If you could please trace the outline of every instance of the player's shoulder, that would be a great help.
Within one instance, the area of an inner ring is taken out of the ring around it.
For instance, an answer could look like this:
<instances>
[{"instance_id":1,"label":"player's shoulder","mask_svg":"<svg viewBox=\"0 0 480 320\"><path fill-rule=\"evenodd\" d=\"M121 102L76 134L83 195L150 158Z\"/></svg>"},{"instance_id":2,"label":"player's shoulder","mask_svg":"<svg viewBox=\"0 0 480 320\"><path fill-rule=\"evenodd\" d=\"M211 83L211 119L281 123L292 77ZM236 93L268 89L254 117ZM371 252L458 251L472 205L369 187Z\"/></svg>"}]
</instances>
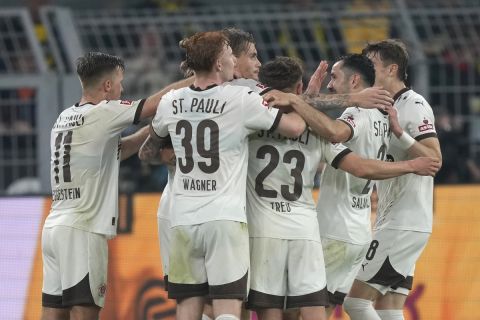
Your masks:
<instances>
[{"instance_id":1,"label":"player's shoulder","mask_svg":"<svg viewBox=\"0 0 480 320\"><path fill-rule=\"evenodd\" d=\"M395 103L397 106L414 107L419 107L430 108L430 105L426 99L420 94L416 92L412 89L407 89L409 90L406 90L397 97Z\"/></svg>"},{"instance_id":2,"label":"player's shoulder","mask_svg":"<svg viewBox=\"0 0 480 320\"><path fill-rule=\"evenodd\" d=\"M229 95L234 95L238 94L243 95L249 95L253 93L254 91L249 87L232 83L231 82L227 82L220 86L219 89L223 93Z\"/></svg>"},{"instance_id":3,"label":"player's shoulder","mask_svg":"<svg viewBox=\"0 0 480 320\"><path fill-rule=\"evenodd\" d=\"M184 93L188 90L190 90L190 87L182 87L184 88L172 89L170 90L162 96L162 100L165 99L175 99L176 97L184 95Z\"/></svg>"},{"instance_id":4,"label":"player's shoulder","mask_svg":"<svg viewBox=\"0 0 480 320\"><path fill-rule=\"evenodd\" d=\"M251 91L260 94L264 93L265 91L269 89L269 87L257 81L258 80L243 78L237 78L227 82L231 85L242 86L248 88L250 92Z\"/></svg>"}]
</instances>

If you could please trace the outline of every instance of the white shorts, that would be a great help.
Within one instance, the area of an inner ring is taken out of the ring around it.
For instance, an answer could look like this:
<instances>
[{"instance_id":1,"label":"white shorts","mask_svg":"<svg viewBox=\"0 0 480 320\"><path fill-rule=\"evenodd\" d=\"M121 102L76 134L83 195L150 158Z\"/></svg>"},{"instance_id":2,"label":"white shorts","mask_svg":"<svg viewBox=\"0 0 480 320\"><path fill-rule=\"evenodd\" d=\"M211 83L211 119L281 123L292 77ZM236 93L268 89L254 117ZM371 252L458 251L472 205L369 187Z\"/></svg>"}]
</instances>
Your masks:
<instances>
[{"instance_id":1,"label":"white shorts","mask_svg":"<svg viewBox=\"0 0 480 320\"><path fill-rule=\"evenodd\" d=\"M183 298L208 295L212 299L236 299L245 300L248 288L249 250L248 228L245 223L223 220L194 225L172 227L168 287L169 298L179 299Z\"/></svg>"},{"instance_id":2,"label":"white shorts","mask_svg":"<svg viewBox=\"0 0 480 320\"><path fill-rule=\"evenodd\" d=\"M158 235L159 244L160 250L160 254L162 262L162 268L164 277L168 277L169 263L169 251L171 239L171 235L170 220L166 218L161 217L157 217Z\"/></svg>"},{"instance_id":3,"label":"white shorts","mask_svg":"<svg viewBox=\"0 0 480 320\"><path fill-rule=\"evenodd\" d=\"M107 239L105 235L93 233L86 231L65 226L56 226L51 228L44 228L42 232L43 281L42 296L42 303L43 307L62 308L83 304L104 307L107 278L108 248Z\"/></svg>"},{"instance_id":4,"label":"white shorts","mask_svg":"<svg viewBox=\"0 0 480 320\"><path fill-rule=\"evenodd\" d=\"M325 269L321 243L315 241L301 240L290 240L254 237L250 239L251 261L251 286L247 306L250 309L274 308L278 309L328 305L328 297L326 286Z\"/></svg>"},{"instance_id":5,"label":"white shorts","mask_svg":"<svg viewBox=\"0 0 480 320\"><path fill-rule=\"evenodd\" d=\"M390 291L408 295L409 291L412 287L415 264L423 251L431 234L429 233L390 229L383 229L375 232L371 243L368 249L363 262L356 278L368 284L384 294Z\"/></svg>"},{"instance_id":6,"label":"white shorts","mask_svg":"<svg viewBox=\"0 0 480 320\"><path fill-rule=\"evenodd\" d=\"M359 270L362 262L369 246L369 244L361 245L352 244L346 242L322 237L322 244L325 262L326 271L327 287L329 294L329 298L330 304L340 305L342 304L347 293L348 293Z\"/></svg>"}]
</instances>

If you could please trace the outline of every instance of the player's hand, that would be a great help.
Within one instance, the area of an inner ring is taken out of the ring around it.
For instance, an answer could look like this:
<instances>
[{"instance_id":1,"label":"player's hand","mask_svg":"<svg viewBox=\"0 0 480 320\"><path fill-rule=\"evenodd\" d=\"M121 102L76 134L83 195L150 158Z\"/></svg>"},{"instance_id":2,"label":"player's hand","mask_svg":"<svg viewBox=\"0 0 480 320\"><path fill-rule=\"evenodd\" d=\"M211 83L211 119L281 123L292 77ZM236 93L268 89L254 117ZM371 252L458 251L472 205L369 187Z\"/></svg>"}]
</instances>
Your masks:
<instances>
[{"instance_id":1,"label":"player's hand","mask_svg":"<svg viewBox=\"0 0 480 320\"><path fill-rule=\"evenodd\" d=\"M410 164L411 165L413 169L415 174L425 176L430 176L434 177L439 170L441 166L440 160L438 158L424 157L419 157L412 160L409 160Z\"/></svg>"},{"instance_id":2,"label":"player's hand","mask_svg":"<svg viewBox=\"0 0 480 320\"><path fill-rule=\"evenodd\" d=\"M327 75L328 63L324 60L322 60L317 68L311 77L306 90L305 90L304 94L315 96L319 94L323 82Z\"/></svg>"},{"instance_id":3,"label":"player's hand","mask_svg":"<svg viewBox=\"0 0 480 320\"><path fill-rule=\"evenodd\" d=\"M272 107L283 107L290 107L294 98L297 96L291 93L287 93L276 90L272 90L263 95L263 99Z\"/></svg>"},{"instance_id":4,"label":"player's hand","mask_svg":"<svg viewBox=\"0 0 480 320\"><path fill-rule=\"evenodd\" d=\"M389 115L390 128L397 138L398 138L403 134L403 130L399 123L398 116L398 112L396 108L392 106L390 106L385 108L385 110Z\"/></svg>"},{"instance_id":5,"label":"player's hand","mask_svg":"<svg viewBox=\"0 0 480 320\"><path fill-rule=\"evenodd\" d=\"M174 148L166 147L159 150L159 157L160 162L165 164L168 165L175 166L176 164L176 156L173 149Z\"/></svg>"},{"instance_id":6,"label":"player's hand","mask_svg":"<svg viewBox=\"0 0 480 320\"><path fill-rule=\"evenodd\" d=\"M361 92L351 94L351 102L355 105L359 107L368 109L377 108L384 110L388 107L393 105L394 101L391 97L389 92L381 87L371 87L362 90Z\"/></svg>"}]
</instances>

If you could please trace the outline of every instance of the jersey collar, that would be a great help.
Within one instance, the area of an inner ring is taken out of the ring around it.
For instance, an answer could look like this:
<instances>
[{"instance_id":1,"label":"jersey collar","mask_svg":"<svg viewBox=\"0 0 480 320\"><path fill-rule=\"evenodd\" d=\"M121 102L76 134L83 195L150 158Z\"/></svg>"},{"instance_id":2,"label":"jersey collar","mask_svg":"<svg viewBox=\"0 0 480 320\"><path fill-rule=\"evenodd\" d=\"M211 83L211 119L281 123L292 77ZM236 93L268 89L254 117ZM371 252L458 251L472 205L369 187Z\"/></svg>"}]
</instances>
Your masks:
<instances>
[{"instance_id":1,"label":"jersey collar","mask_svg":"<svg viewBox=\"0 0 480 320\"><path fill-rule=\"evenodd\" d=\"M80 105L78 101L76 104L75 102L75 107L81 107L88 104L94 105L95 104L91 102L87 102Z\"/></svg>"},{"instance_id":2,"label":"jersey collar","mask_svg":"<svg viewBox=\"0 0 480 320\"><path fill-rule=\"evenodd\" d=\"M196 91L204 91L208 90L217 86L217 84L213 84L208 86L204 89L199 88L201 87L196 87L192 84L191 86L190 84L190 89Z\"/></svg>"},{"instance_id":3,"label":"jersey collar","mask_svg":"<svg viewBox=\"0 0 480 320\"><path fill-rule=\"evenodd\" d=\"M404 93L411 89L412 88L406 87L404 88L399 91L394 95L393 100L395 101Z\"/></svg>"}]
</instances>

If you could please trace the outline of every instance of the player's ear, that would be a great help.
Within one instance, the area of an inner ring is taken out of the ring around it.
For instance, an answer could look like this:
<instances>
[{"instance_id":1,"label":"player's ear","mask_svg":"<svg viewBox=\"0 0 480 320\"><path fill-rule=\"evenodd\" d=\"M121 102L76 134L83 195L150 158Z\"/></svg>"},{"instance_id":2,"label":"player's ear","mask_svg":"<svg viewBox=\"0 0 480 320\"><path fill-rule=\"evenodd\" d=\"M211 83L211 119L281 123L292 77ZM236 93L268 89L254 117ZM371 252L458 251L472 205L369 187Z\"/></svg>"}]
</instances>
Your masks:
<instances>
[{"instance_id":1,"label":"player's ear","mask_svg":"<svg viewBox=\"0 0 480 320\"><path fill-rule=\"evenodd\" d=\"M359 74L355 73L350 77L350 84L352 88L354 88L358 87L361 82L361 78Z\"/></svg>"},{"instance_id":2,"label":"player's ear","mask_svg":"<svg viewBox=\"0 0 480 320\"><path fill-rule=\"evenodd\" d=\"M215 64L216 70L216 71L221 72L222 70L222 64L220 59L217 59Z\"/></svg>"},{"instance_id":3,"label":"player's ear","mask_svg":"<svg viewBox=\"0 0 480 320\"><path fill-rule=\"evenodd\" d=\"M102 80L102 90L103 88L104 92L108 92L111 91L112 87L113 84L111 79L110 78L106 78Z\"/></svg>"},{"instance_id":4,"label":"player's ear","mask_svg":"<svg viewBox=\"0 0 480 320\"><path fill-rule=\"evenodd\" d=\"M389 70L389 74L392 76L396 76L398 71L398 65L396 64L392 64L388 66Z\"/></svg>"},{"instance_id":5,"label":"player's ear","mask_svg":"<svg viewBox=\"0 0 480 320\"><path fill-rule=\"evenodd\" d=\"M303 90L303 81L299 81L296 86L295 91L296 94L298 95L302 94Z\"/></svg>"}]
</instances>

